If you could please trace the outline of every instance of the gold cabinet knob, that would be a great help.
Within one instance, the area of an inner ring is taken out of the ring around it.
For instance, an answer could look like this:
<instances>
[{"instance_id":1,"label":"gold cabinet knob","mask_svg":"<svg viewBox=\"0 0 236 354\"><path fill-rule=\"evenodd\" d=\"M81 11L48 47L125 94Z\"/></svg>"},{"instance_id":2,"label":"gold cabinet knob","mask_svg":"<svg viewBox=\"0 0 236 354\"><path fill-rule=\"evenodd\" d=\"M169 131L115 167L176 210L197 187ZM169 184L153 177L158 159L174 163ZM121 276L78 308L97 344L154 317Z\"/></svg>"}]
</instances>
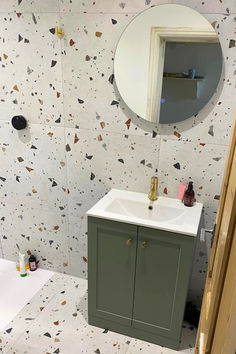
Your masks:
<instances>
[{"instance_id":1,"label":"gold cabinet knob","mask_svg":"<svg viewBox=\"0 0 236 354\"><path fill-rule=\"evenodd\" d=\"M141 246L143 249L147 247L147 243L148 242L144 241L142 243L141 241Z\"/></svg>"},{"instance_id":2,"label":"gold cabinet knob","mask_svg":"<svg viewBox=\"0 0 236 354\"><path fill-rule=\"evenodd\" d=\"M126 245L130 246L132 243L132 239L128 239L126 242Z\"/></svg>"}]
</instances>

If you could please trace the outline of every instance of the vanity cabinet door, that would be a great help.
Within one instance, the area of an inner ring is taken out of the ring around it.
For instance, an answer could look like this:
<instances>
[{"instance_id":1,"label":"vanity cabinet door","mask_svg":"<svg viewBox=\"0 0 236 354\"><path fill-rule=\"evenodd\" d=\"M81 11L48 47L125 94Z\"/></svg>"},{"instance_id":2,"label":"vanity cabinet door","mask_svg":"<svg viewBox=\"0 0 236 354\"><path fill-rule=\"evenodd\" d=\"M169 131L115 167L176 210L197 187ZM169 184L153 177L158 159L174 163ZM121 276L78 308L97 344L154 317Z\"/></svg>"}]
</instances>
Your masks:
<instances>
[{"instance_id":1,"label":"vanity cabinet door","mask_svg":"<svg viewBox=\"0 0 236 354\"><path fill-rule=\"evenodd\" d=\"M88 223L88 299L89 319L90 323L96 325L96 318L113 321L120 324L131 326L133 303L136 250L137 242L137 226L90 217Z\"/></svg>"},{"instance_id":2,"label":"vanity cabinet door","mask_svg":"<svg viewBox=\"0 0 236 354\"><path fill-rule=\"evenodd\" d=\"M137 263L135 287L133 319L132 326L137 329L146 331L160 336L167 337L171 340L178 340L181 334L182 324L191 266L193 249L193 237L142 227L138 227Z\"/></svg>"}]
</instances>

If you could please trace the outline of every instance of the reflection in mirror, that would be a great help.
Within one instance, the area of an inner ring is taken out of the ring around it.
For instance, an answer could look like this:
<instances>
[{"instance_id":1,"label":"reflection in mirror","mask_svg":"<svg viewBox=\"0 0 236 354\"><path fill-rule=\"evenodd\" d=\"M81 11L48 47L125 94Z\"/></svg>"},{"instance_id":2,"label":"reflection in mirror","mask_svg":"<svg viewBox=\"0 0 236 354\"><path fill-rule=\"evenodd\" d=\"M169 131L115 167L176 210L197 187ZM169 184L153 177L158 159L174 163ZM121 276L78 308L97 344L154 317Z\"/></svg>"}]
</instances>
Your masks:
<instances>
[{"instance_id":1,"label":"reflection in mirror","mask_svg":"<svg viewBox=\"0 0 236 354\"><path fill-rule=\"evenodd\" d=\"M216 89L221 74L222 64L221 49L218 38L213 28L211 29L195 29L189 28L153 27L151 30L151 36L149 66L148 94L147 119L152 122L158 122L162 124L172 123L176 123L197 114L207 103Z\"/></svg>"},{"instance_id":2,"label":"reflection in mirror","mask_svg":"<svg viewBox=\"0 0 236 354\"><path fill-rule=\"evenodd\" d=\"M222 53L218 37L214 29L204 17L193 9L179 5L167 4L150 8L139 15L127 26L118 43L115 56L114 70L117 87L125 103L139 116L151 122L163 124L177 123L197 114L209 101L216 90L221 76L222 66Z\"/></svg>"},{"instance_id":3,"label":"reflection in mirror","mask_svg":"<svg viewBox=\"0 0 236 354\"><path fill-rule=\"evenodd\" d=\"M222 61L221 60L221 48L219 43L197 43L175 42L167 42L165 50L164 67L161 98L160 116L159 121L162 124L179 122L199 112L201 108L205 106L212 96L212 91L216 90L221 72Z\"/></svg>"}]
</instances>

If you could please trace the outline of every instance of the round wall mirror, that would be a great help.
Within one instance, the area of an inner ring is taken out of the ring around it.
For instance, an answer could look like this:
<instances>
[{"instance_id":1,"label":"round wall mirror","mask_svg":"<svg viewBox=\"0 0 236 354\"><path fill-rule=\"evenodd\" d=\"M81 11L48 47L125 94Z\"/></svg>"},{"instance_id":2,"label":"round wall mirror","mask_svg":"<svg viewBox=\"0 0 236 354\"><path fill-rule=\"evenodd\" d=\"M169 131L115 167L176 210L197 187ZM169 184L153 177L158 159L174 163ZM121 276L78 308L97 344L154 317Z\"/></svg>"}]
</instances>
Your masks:
<instances>
[{"instance_id":1,"label":"round wall mirror","mask_svg":"<svg viewBox=\"0 0 236 354\"><path fill-rule=\"evenodd\" d=\"M186 6L170 4L166 4L153 7L136 16L126 28L121 36L116 49L114 65L114 73L116 84L122 98L129 108L140 117L154 123L166 124L180 122L198 113L208 102L216 90L222 72L222 52L218 36L212 26L200 13Z\"/></svg>"}]
</instances>

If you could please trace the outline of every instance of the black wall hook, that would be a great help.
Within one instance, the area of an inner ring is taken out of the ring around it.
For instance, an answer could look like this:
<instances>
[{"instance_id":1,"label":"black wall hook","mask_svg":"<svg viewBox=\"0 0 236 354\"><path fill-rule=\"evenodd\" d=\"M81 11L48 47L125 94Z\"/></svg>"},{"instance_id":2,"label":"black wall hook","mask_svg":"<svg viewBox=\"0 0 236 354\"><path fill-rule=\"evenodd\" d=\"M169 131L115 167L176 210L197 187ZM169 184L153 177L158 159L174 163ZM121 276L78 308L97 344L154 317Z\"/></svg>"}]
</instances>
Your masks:
<instances>
[{"instance_id":1,"label":"black wall hook","mask_svg":"<svg viewBox=\"0 0 236 354\"><path fill-rule=\"evenodd\" d=\"M16 130L20 130L25 129L27 125L27 121L26 120L23 116L19 115L20 116L14 116L11 121L12 125Z\"/></svg>"}]
</instances>

